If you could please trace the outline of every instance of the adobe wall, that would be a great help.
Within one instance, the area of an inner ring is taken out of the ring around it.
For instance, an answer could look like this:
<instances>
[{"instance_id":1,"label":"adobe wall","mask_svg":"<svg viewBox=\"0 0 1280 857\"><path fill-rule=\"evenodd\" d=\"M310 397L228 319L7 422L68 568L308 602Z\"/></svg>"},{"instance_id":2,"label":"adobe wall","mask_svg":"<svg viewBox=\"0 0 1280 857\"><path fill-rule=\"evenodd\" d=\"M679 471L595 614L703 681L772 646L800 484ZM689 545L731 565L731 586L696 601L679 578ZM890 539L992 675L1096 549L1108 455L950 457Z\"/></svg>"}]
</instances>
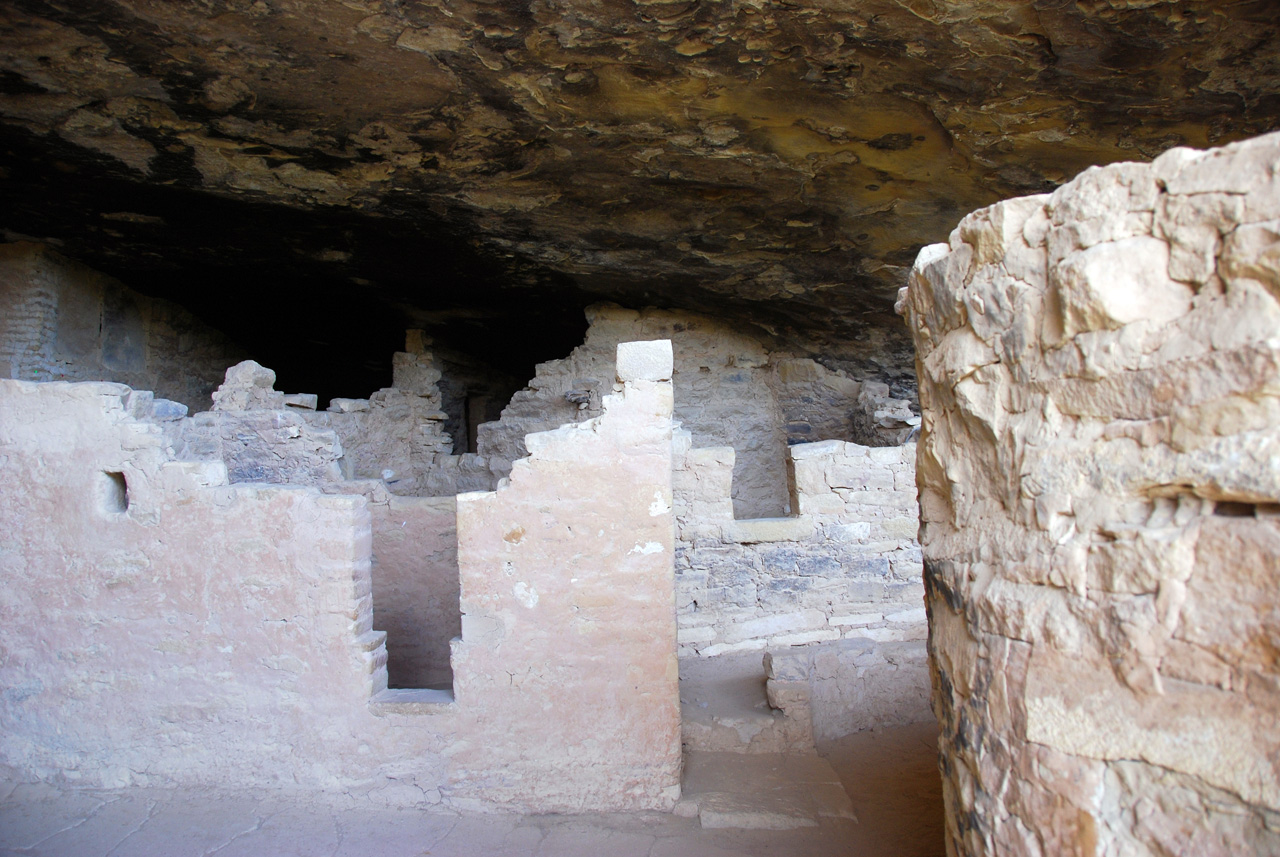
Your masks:
<instances>
[{"instance_id":1,"label":"adobe wall","mask_svg":"<svg viewBox=\"0 0 1280 857\"><path fill-rule=\"evenodd\" d=\"M229 483L224 462L175 460L154 397L117 384L0 382L0 480L19 488L0 493L0 591L5 592L0 633L0 775L12 781L46 780L72 787L195 786L230 792L290 789L385 805L475 807L533 811L667 809L679 795L679 733L670 537L670 383L636 379L610 398L600 420L530 442L533 455L496 494L471 495L459 519L463 622L454 661L457 700L446 690L388 690L386 635L374 629L376 602L370 570L376 537L412 512L422 517L442 511L420 500L379 510L380 495L326 494L318 488ZM528 534L517 544L492 536L485 515L522 524ZM491 589L510 580L499 560L512 563L516 584L504 592ZM607 483L610 505L597 501Z\"/></svg>"},{"instance_id":2,"label":"adobe wall","mask_svg":"<svg viewBox=\"0 0 1280 857\"><path fill-rule=\"evenodd\" d=\"M922 641L926 634L920 552L914 536L918 527L914 470L915 446L867 447L836 440L789 447L787 462L794 468L796 517L735 521L728 491L735 464L733 448L691 448L688 432L677 435L675 467L676 565L681 654L704 656L854 638L880 642Z\"/></svg>"},{"instance_id":3,"label":"adobe wall","mask_svg":"<svg viewBox=\"0 0 1280 857\"><path fill-rule=\"evenodd\" d=\"M372 632L369 590L370 522L364 498L322 495L314 489L228 484L224 464L170 460L162 430L149 419L149 398L119 384L0 382L0 478L15 489L0 493L0 559L5 621L0 624L0 684L16 691L0 695L0 760L8 777L86 787L189 785L216 788L296 788L319 791L385 792L398 769L420 799L444 779L443 740L433 732L395 734L373 715L368 702L377 685L381 636ZM120 472L127 485L127 510L108 476Z\"/></svg>"},{"instance_id":4,"label":"adobe wall","mask_svg":"<svg viewBox=\"0 0 1280 857\"><path fill-rule=\"evenodd\" d=\"M0 245L0 377L37 381L110 379L157 392L161 397L182 403L192 411L208 409L210 395L221 379L225 368L243 357L241 348L173 303L143 296L107 276L66 259L42 245L20 242Z\"/></svg>"},{"instance_id":5,"label":"adobe wall","mask_svg":"<svg viewBox=\"0 0 1280 857\"><path fill-rule=\"evenodd\" d=\"M1280 854L1280 702L1275 644L1280 632L1280 134L1211 151L1171 150L1149 165L1121 164L1089 170L1052 194L1008 201L966 216L946 244L922 250L900 303L916 339L923 419L918 466L935 708L940 718L949 854Z\"/></svg>"},{"instance_id":6,"label":"adobe wall","mask_svg":"<svg viewBox=\"0 0 1280 857\"><path fill-rule=\"evenodd\" d=\"M669 341L619 344L616 392L603 396L601 417L525 437L530 456L514 463L508 482L496 492L459 495L457 518L463 635L454 652L455 690L460 708L502 711L508 716L485 742L473 742L453 755L455 793L478 801L521 800L521 794L536 788L544 809L553 804L557 810L670 808L679 796L681 744L673 569L672 486L672 355Z\"/></svg>"}]
</instances>

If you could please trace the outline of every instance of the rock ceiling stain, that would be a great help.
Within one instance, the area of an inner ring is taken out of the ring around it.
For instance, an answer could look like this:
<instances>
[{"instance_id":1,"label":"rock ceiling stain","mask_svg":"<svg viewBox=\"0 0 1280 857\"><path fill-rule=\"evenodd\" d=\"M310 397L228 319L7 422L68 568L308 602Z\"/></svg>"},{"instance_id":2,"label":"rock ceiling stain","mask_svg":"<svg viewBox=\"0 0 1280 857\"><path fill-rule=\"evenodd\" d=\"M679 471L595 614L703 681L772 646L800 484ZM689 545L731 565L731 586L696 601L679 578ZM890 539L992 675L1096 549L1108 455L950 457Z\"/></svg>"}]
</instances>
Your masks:
<instances>
[{"instance_id":1,"label":"rock ceiling stain","mask_svg":"<svg viewBox=\"0 0 1280 857\"><path fill-rule=\"evenodd\" d=\"M862 374L900 374L911 352L890 305L919 246L942 239L965 212L1004 197L1051 189L1091 164L1152 157L1172 145L1209 146L1280 127L1280 18L1271 2L823 0L436 2L429 0L12 0L0 9L0 102L6 230L56 240L87 261L143 278L177 264L289 264L395 306L429 327L461 319L546 318L595 298L719 311ZM214 196L225 218L188 220Z\"/></svg>"}]
</instances>

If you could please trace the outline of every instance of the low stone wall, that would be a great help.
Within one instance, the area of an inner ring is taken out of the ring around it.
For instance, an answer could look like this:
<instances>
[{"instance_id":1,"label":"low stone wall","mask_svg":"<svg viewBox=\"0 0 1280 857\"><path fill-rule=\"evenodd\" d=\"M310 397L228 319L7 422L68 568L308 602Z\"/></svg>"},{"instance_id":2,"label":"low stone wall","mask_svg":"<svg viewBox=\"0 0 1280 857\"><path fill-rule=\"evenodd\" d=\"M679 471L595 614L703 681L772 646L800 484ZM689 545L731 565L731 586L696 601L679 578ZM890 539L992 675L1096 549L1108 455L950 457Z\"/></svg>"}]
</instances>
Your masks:
<instances>
[{"instance_id":1,"label":"low stone wall","mask_svg":"<svg viewBox=\"0 0 1280 857\"><path fill-rule=\"evenodd\" d=\"M682 656L704 656L857 637L880 641L921 640L926 634L920 555L915 539L917 512L914 473L915 446L866 447L839 440L790 447L795 502L801 514L790 518L735 520L728 492L735 457L732 448L692 448L688 434L678 437L674 477L677 530L677 598Z\"/></svg>"},{"instance_id":2,"label":"low stone wall","mask_svg":"<svg viewBox=\"0 0 1280 857\"><path fill-rule=\"evenodd\" d=\"M771 706L786 712L789 717L810 717L813 737L819 743L861 731L935 721L930 705L930 678L925 641L881 642L863 637L767 652L764 661L767 694Z\"/></svg>"},{"instance_id":3,"label":"low stone wall","mask_svg":"<svg viewBox=\"0 0 1280 857\"><path fill-rule=\"evenodd\" d=\"M1280 672L1275 652L1280 626L1280 133L1206 152L1174 148L1149 165L1119 164L1087 171L1052 194L1007 201L965 217L946 244L922 249L900 304L915 335L924 422L918 451L935 706L941 722L948 855L1280 854Z\"/></svg>"}]
</instances>

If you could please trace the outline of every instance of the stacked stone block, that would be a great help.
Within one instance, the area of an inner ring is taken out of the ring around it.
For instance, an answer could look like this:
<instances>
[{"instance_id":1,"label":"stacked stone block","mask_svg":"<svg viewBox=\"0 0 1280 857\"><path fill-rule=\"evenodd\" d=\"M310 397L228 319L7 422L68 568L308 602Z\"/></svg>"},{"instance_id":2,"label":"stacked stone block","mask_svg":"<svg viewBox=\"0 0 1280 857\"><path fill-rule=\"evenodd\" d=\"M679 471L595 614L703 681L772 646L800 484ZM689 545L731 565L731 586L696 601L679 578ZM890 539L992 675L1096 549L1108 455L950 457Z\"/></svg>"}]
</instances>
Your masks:
<instances>
[{"instance_id":1,"label":"stacked stone block","mask_svg":"<svg viewBox=\"0 0 1280 857\"><path fill-rule=\"evenodd\" d=\"M727 493L735 458L732 448L691 448L687 434L677 440L675 484L677 531L677 593L682 654L706 656L859 637L882 642L923 639L925 619L919 577L922 565L915 535L914 446L866 447L838 440L790 447L798 517L735 521Z\"/></svg>"}]
</instances>

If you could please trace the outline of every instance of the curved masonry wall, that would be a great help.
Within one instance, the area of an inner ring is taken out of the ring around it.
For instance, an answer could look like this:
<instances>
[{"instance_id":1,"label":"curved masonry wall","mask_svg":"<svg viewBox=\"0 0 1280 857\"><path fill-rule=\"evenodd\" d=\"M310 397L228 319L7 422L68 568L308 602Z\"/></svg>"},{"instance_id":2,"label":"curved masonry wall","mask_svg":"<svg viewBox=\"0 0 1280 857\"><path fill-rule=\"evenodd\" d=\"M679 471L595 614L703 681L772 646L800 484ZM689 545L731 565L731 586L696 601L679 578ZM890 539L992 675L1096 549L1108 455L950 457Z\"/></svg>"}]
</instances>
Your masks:
<instances>
[{"instance_id":1,"label":"curved masonry wall","mask_svg":"<svg viewBox=\"0 0 1280 857\"><path fill-rule=\"evenodd\" d=\"M1150 165L1120 164L1090 170L1052 194L1008 201L966 216L946 244L923 249L899 302L915 336L924 421L917 456L935 707L942 726L942 759L951 855L1136 855L1280 853L1280 541L1280 134L1207 152L1173 149Z\"/></svg>"}]
</instances>

